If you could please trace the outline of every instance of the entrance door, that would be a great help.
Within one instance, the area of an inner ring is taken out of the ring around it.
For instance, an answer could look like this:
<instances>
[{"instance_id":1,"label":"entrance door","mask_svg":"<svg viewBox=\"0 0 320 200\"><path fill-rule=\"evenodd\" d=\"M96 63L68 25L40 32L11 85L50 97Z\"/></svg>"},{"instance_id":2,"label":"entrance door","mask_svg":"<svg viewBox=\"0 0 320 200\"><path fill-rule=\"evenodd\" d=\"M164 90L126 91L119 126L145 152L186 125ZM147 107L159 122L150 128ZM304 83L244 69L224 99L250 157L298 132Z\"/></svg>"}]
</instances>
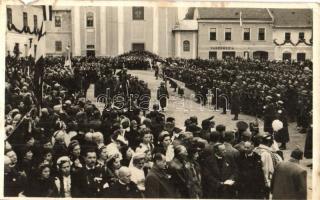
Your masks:
<instances>
[{"instance_id":1,"label":"entrance door","mask_svg":"<svg viewBox=\"0 0 320 200\"><path fill-rule=\"evenodd\" d=\"M268 52L264 51L257 51L253 52L253 58L259 60L263 61L268 60Z\"/></svg>"},{"instance_id":2,"label":"entrance door","mask_svg":"<svg viewBox=\"0 0 320 200\"><path fill-rule=\"evenodd\" d=\"M222 58L224 59L228 59L235 58L235 51L225 51L223 52L222 53Z\"/></svg>"},{"instance_id":3,"label":"entrance door","mask_svg":"<svg viewBox=\"0 0 320 200\"><path fill-rule=\"evenodd\" d=\"M95 57L95 50L87 50L86 53L87 57Z\"/></svg>"}]
</instances>

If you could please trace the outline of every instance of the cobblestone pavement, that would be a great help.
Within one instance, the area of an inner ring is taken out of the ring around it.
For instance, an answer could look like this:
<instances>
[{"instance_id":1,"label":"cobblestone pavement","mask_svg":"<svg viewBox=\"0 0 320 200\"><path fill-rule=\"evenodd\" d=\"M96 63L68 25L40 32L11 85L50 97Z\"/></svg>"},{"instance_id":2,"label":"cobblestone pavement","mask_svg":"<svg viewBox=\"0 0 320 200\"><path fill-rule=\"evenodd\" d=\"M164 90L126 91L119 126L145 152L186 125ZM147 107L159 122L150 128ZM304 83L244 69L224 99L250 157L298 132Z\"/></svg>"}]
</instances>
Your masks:
<instances>
[{"instance_id":1,"label":"cobblestone pavement","mask_svg":"<svg viewBox=\"0 0 320 200\"><path fill-rule=\"evenodd\" d=\"M168 105L164 113L167 116L173 116L176 120L176 126L184 128L184 121L191 116L198 116L198 121L201 126L201 121L213 115L215 116L214 120L216 125L220 124L224 124L227 130L232 130L236 129L236 121L230 120L234 117L232 116L229 110L226 115L221 114L222 110L216 110L210 105L204 107L199 104L195 102L194 92L190 90L185 88L185 93L184 98L180 98L178 94L168 85L168 89L170 97L168 101ZM157 80L154 76L154 72L150 71L134 70L129 70L128 73L134 76L136 76L141 80L143 80L148 83L148 86L151 90L151 96L150 107L152 108L153 103L157 103L156 96L156 92L158 87L160 86L161 78ZM287 145L287 150L284 151L284 156L285 160L289 159L291 150L292 150L298 146L302 149L304 149L305 138L305 134L300 134L296 129L296 123L290 123L289 126L290 141ZM300 162L302 166L307 169L308 173L307 178L308 192L308 196L311 195L312 189L311 190L312 182L312 170L306 166L311 163L312 163L312 159L305 159ZM255 118L251 116L240 114L239 116L239 120L244 121L248 123L255 120ZM87 99L91 100L92 102L96 102L93 95L94 85L91 85L88 91L87 95ZM263 122L260 118L259 121L260 130L263 130ZM105 105L96 103L101 111ZM184 86L183 83L178 81L178 86Z\"/></svg>"}]
</instances>

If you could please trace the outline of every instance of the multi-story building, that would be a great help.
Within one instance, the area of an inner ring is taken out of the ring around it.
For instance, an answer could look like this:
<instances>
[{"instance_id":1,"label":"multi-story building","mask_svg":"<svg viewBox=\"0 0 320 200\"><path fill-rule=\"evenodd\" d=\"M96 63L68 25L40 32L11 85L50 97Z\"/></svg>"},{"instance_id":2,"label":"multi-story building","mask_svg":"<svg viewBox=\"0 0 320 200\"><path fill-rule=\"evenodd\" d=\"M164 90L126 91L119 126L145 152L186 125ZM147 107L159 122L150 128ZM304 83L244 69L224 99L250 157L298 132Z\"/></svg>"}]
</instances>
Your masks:
<instances>
[{"instance_id":1,"label":"multi-story building","mask_svg":"<svg viewBox=\"0 0 320 200\"><path fill-rule=\"evenodd\" d=\"M197 57L205 59L222 59L228 57L239 57L255 59L298 60L312 59L312 10L302 9L284 9L232 8L190 8L186 15L186 19L182 21L174 28L175 42L175 56L192 58ZM189 53L196 52L196 55Z\"/></svg>"},{"instance_id":2,"label":"multi-story building","mask_svg":"<svg viewBox=\"0 0 320 200\"><path fill-rule=\"evenodd\" d=\"M7 21L6 44L6 54L13 55L15 52L19 52L19 56L26 56L30 55L35 56L37 49L37 44L39 32L43 21L43 11L42 7L38 6L7 6L6 10L7 12Z\"/></svg>"},{"instance_id":3,"label":"multi-story building","mask_svg":"<svg viewBox=\"0 0 320 200\"><path fill-rule=\"evenodd\" d=\"M312 59L312 10L306 9L270 9L271 14L274 19L273 28L273 36L275 48L275 59L280 60L297 60L299 61L307 59Z\"/></svg>"},{"instance_id":4,"label":"multi-story building","mask_svg":"<svg viewBox=\"0 0 320 200\"><path fill-rule=\"evenodd\" d=\"M72 7L72 30L73 34L72 43L72 49L73 55L81 55L112 56L118 55L131 50L146 50L157 54L164 57L173 56L173 36L171 31L173 27L178 20L178 8L162 7Z\"/></svg>"},{"instance_id":5,"label":"multi-story building","mask_svg":"<svg viewBox=\"0 0 320 200\"><path fill-rule=\"evenodd\" d=\"M113 7L107 6L95 7L73 6L71 7L53 7L53 14L52 21L46 21L43 28L46 33L45 39L46 43L44 50L47 55L57 56L66 54L68 45L73 56L93 55L98 56L115 56L133 50L145 50L155 53L162 57L175 57L213 59L222 59L230 57L239 57L255 59L299 60L312 59L312 10L302 9L278 9L256 8L189 8L185 20L178 20L179 11L178 7ZM20 56L35 55L37 50L37 32L31 33L35 26L40 28L43 20L43 11L41 6L7 6L7 13L8 26L6 44L7 52L13 53L15 48L20 50ZM12 23L16 29L12 28Z\"/></svg>"},{"instance_id":6,"label":"multi-story building","mask_svg":"<svg viewBox=\"0 0 320 200\"><path fill-rule=\"evenodd\" d=\"M52 15L52 21L48 22L46 22L46 55L51 56L62 56L60 55L66 56L66 49L69 45L71 48L72 42L72 36L71 15L71 10L70 8L66 8L58 7L53 10Z\"/></svg>"}]
</instances>

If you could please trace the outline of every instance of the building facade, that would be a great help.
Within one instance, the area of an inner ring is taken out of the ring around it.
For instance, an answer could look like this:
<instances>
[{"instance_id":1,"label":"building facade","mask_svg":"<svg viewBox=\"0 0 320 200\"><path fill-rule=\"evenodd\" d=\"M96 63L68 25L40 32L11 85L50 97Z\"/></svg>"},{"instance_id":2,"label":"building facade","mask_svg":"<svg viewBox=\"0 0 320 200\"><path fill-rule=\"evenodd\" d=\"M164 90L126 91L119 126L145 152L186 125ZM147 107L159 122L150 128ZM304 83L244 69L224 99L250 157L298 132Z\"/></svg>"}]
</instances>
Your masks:
<instances>
[{"instance_id":1,"label":"building facade","mask_svg":"<svg viewBox=\"0 0 320 200\"><path fill-rule=\"evenodd\" d=\"M46 32L44 52L50 56L58 56L65 55L69 46L72 56L116 56L132 50L146 50L164 57L199 58L206 59L222 59L232 57L242 57L246 59L275 60L299 60L312 59L312 10L302 9L214 8L189 8L184 20L178 20L179 9L175 7L113 7L107 6L95 7L74 6L70 7L53 7L52 21L45 21L43 28ZM39 30L43 20L43 11L41 6L7 6L7 19L8 23L6 45L7 53L13 53L15 48L19 50L20 56L35 55L37 48L37 32L31 30Z\"/></svg>"},{"instance_id":2,"label":"building facade","mask_svg":"<svg viewBox=\"0 0 320 200\"><path fill-rule=\"evenodd\" d=\"M275 48L275 59L280 60L294 60L301 61L307 59L312 59L312 10L302 9L292 9L288 10L282 9L271 9L270 12L273 16L274 20L273 29L273 36Z\"/></svg>"},{"instance_id":3,"label":"building facade","mask_svg":"<svg viewBox=\"0 0 320 200\"><path fill-rule=\"evenodd\" d=\"M51 56L66 56L66 49L69 45L71 48L72 40L72 36L71 15L71 10L67 8L59 8L59 10L57 9L53 10L52 15L52 21L48 22L46 22L46 55Z\"/></svg>"},{"instance_id":4,"label":"building facade","mask_svg":"<svg viewBox=\"0 0 320 200\"><path fill-rule=\"evenodd\" d=\"M177 8L161 7L74 7L72 10L72 31L73 35L72 42L72 51L75 56L85 55L106 56L115 56L131 50L146 50L164 57L173 56L174 42L173 35L171 31L173 27L178 20L178 12Z\"/></svg>"},{"instance_id":5,"label":"building facade","mask_svg":"<svg viewBox=\"0 0 320 200\"><path fill-rule=\"evenodd\" d=\"M39 6L33 6L29 7L23 6L7 6L6 10L7 12L6 16L7 18L6 46L6 55L10 54L14 56L15 52L19 52L19 56L23 56L22 57L30 55L35 56L37 49L38 31L40 30L43 20L43 9Z\"/></svg>"},{"instance_id":6,"label":"building facade","mask_svg":"<svg viewBox=\"0 0 320 200\"><path fill-rule=\"evenodd\" d=\"M238 57L265 60L295 60L302 61L306 59L312 59L312 10L302 9L284 9L232 8L190 8L185 19L174 29L176 50L175 56L180 57L194 58L197 57L204 59L222 59L230 57ZM185 51L178 51L184 49L189 42L191 47L195 48L196 56ZM191 34L195 34L196 40L191 39ZM188 29L186 24L192 25L192 29Z\"/></svg>"}]
</instances>

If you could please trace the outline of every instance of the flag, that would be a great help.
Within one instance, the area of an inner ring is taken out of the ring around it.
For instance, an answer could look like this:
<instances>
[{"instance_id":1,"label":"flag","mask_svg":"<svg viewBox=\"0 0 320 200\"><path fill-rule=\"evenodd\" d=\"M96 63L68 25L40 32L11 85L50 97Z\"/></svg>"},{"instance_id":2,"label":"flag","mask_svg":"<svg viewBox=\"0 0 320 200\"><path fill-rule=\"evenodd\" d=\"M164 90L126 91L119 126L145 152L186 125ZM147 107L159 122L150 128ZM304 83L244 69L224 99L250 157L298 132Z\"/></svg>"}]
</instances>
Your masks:
<instances>
[{"instance_id":1,"label":"flag","mask_svg":"<svg viewBox=\"0 0 320 200\"><path fill-rule=\"evenodd\" d=\"M242 12L240 10L240 25L242 28Z\"/></svg>"},{"instance_id":2,"label":"flag","mask_svg":"<svg viewBox=\"0 0 320 200\"><path fill-rule=\"evenodd\" d=\"M46 49L45 30L45 24L46 23L42 22L41 27L41 31L42 37L39 37L37 42L36 45L37 46L33 46L35 54L34 57L35 62L34 69L34 77L33 81L34 85L34 94L38 102L38 106L42 106L43 88L44 79L43 81L44 75L45 61Z\"/></svg>"},{"instance_id":3,"label":"flag","mask_svg":"<svg viewBox=\"0 0 320 200\"><path fill-rule=\"evenodd\" d=\"M45 61L43 56L42 56L36 61L35 65L35 69L33 82L34 86L34 94L38 102L38 105L40 105L42 104L43 88L43 81L44 69Z\"/></svg>"},{"instance_id":4,"label":"flag","mask_svg":"<svg viewBox=\"0 0 320 200\"><path fill-rule=\"evenodd\" d=\"M67 54L65 59L65 63L64 66L69 66L71 70L71 55L70 48L69 44L66 48L66 52L67 50L66 54Z\"/></svg>"},{"instance_id":5,"label":"flag","mask_svg":"<svg viewBox=\"0 0 320 200\"><path fill-rule=\"evenodd\" d=\"M42 6L43 12L43 17L44 21L52 21L52 6L50 5L44 5Z\"/></svg>"}]
</instances>

